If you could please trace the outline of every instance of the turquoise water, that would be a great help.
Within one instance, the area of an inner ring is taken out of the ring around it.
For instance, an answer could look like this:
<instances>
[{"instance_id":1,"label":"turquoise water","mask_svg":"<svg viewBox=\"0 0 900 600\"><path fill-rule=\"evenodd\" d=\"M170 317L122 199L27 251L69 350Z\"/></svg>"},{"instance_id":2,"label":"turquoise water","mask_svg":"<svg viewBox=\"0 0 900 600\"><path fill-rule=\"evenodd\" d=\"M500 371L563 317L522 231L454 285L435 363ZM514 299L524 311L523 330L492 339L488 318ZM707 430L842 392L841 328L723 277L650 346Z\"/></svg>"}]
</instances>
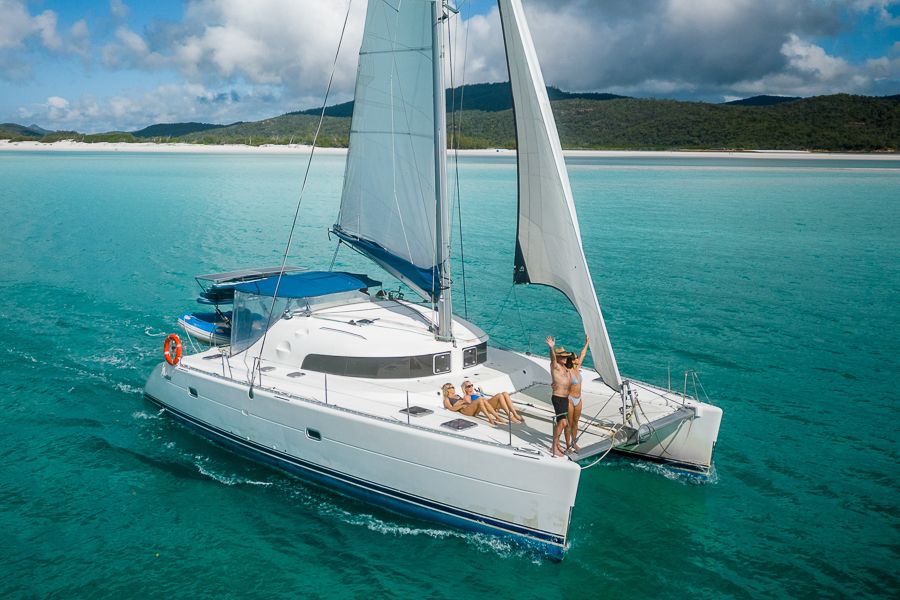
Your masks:
<instances>
[{"instance_id":1,"label":"turquoise water","mask_svg":"<svg viewBox=\"0 0 900 600\"><path fill-rule=\"evenodd\" d=\"M683 371L696 368L711 399L725 409L713 483L698 484L660 468L611 457L583 474L566 561L552 564L512 544L394 515L241 460L159 415L141 396L144 379L161 356L162 337L197 294L193 274L280 262L305 161L304 157L1 152L0 201L4 221L0 238L0 407L0 529L5 543L0 569L1 597L221 597L380 596L568 598L579 597L895 597L899 594L900 514L898 507L898 404L893 394L900 353L900 162L629 158L574 160L570 166L585 246L622 373L645 380L680 387ZM538 349L548 332L575 346L583 335L569 305L548 288L510 288L515 194L515 164L507 157L463 160L460 166L467 300L463 307L461 268L455 268L457 309L491 332L496 342L519 349ZM336 215L344 159L323 155L314 163L291 263L328 268L334 248L324 231ZM382 275L344 248L336 265Z\"/></svg>"}]
</instances>

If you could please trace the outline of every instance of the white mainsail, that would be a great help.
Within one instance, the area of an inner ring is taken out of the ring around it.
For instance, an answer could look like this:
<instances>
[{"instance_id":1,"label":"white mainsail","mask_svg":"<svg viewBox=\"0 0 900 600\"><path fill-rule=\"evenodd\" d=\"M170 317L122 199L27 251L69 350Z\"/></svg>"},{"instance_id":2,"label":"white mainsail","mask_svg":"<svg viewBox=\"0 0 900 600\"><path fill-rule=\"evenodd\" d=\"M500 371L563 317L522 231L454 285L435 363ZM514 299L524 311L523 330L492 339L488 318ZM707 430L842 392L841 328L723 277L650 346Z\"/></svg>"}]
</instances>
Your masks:
<instances>
[{"instance_id":1,"label":"white mainsail","mask_svg":"<svg viewBox=\"0 0 900 600\"><path fill-rule=\"evenodd\" d=\"M515 263L515 282L547 285L559 289L575 306L590 337L590 348L596 369L608 385L620 390L622 382L584 254L569 180L549 100L531 36L520 0L498 0L508 62L516 124L519 189L518 229Z\"/></svg>"},{"instance_id":2,"label":"white mainsail","mask_svg":"<svg viewBox=\"0 0 900 600\"><path fill-rule=\"evenodd\" d=\"M360 53L348 154L340 212L334 231L339 235L424 296L434 298L440 295L439 270L437 266L435 231L435 138L432 23L433 0L369 0L363 39Z\"/></svg>"}]
</instances>

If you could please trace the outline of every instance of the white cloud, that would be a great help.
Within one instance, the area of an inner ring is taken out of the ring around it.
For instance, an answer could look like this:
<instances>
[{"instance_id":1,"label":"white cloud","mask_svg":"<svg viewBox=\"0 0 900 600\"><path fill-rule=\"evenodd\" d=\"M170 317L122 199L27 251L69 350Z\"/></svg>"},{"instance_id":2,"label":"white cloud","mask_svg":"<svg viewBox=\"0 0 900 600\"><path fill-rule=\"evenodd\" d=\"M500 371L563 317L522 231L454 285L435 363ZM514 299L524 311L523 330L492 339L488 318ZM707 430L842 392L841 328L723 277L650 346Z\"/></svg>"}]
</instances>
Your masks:
<instances>
[{"instance_id":1,"label":"white cloud","mask_svg":"<svg viewBox=\"0 0 900 600\"><path fill-rule=\"evenodd\" d=\"M891 7L900 5L900 1L896 0L853 0L853 7L862 12L874 11L878 16L881 23L888 26L900 26L900 16L894 16L891 12Z\"/></svg>"},{"instance_id":2,"label":"white cloud","mask_svg":"<svg viewBox=\"0 0 900 600\"><path fill-rule=\"evenodd\" d=\"M110 13L114 18L119 19L125 19L128 15L130 11L129 7L121 0L110 0Z\"/></svg>"},{"instance_id":3,"label":"white cloud","mask_svg":"<svg viewBox=\"0 0 900 600\"><path fill-rule=\"evenodd\" d=\"M165 84L149 90L139 90L102 99L87 94L73 100L57 96L50 97L44 102L21 107L18 111L18 118L28 122L37 122L50 129L98 132L117 130L132 131L157 123L198 121L220 123L231 123L239 120L258 119L271 116L273 89L258 88L241 91L234 89L217 91L195 83Z\"/></svg>"},{"instance_id":4,"label":"white cloud","mask_svg":"<svg viewBox=\"0 0 900 600\"><path fill-rule=\"evenodd\" d=\"M188 81L204 83L228 81L282 86L298 97L309 96L314 90L320 94L330 73L347 7L347 2L321 2L317 0L258 0L252 3L239 0L195 0L188 4L183 20L173 24L161 24L143 36L123 27L116 31L116 40L102 49L104 65L126 68L172 68L181 73ZM365 6L358 0L353 3L353 9L335 77L335 88L346 93L352 90Z\"/></svg>"},{"instance_id":5,"label":"white cloud","mask_svg":"<svg viewBox=\"0 0 900 600\"><path fill-rule=\"evenodd\" d=\"M900 0L846 0L844 4L811 0L651 0L638 3L587 2L582 0L533 0L524 4L546 82L567 90L609 92L640 96L709 97L736 96L749 93L804 95L842 92L879 93L878 80L898 87L896 64L889 59L873 59L857 65L830 54L809 40L837 36L843 26L840 15L844 8L863 12L876 9L884 22L889 6L900 4ZM468 81L495 81L507 78L502 49L496 45L500 31L498 11L494 9L487 15L469 20L469 48ZM473 62L473 50L479 50L480 58Z\"/></svg>"},{"instance_id":6,"label":"white cloud","mask_svg":"<svg viewBox=\"0 0 900 600\"><path fill-rule=\"evenodd\" d=\"M21 79L28 77L31 73L31 62L27 55L27 49L30 40L34 39L41 47L54 54L73 53L87 59L90 49L90 39L87 23L83 20L77 21L71 28L65 38L58 32L58 14L51 10L46 10L36 15L31 14L22 0L0 0L0 78Z\"/></svg>"},{"instance_id":7,"label":"white cloud","mask_svg":"<svg viewBox=\"0 0 900 600\"><path fill-rule=\"evenodd\" d=\"M852 65L843 59L827 54L824 48L791 34L780 50L787 61L786 68L758 79L738 82L732 88L746 94L757 94L772 93L784 95L810 96L840 92L853 93L873 93L881 80L900 80L900 56L871 59L860 65Z\"/></svg>"},{"instance_id":8,"label":"white cloud","mask_svg":"<svg viewBox=\"0 0 900 600\"><path fill-rule=\"evenodd\" d=\"M33 30L32 20L30 15L26 9L23 2L16 0L0 0L0 35L0 49L13 48L22 44L23 40L31 34Z\"/></svg>"}]
</instances>

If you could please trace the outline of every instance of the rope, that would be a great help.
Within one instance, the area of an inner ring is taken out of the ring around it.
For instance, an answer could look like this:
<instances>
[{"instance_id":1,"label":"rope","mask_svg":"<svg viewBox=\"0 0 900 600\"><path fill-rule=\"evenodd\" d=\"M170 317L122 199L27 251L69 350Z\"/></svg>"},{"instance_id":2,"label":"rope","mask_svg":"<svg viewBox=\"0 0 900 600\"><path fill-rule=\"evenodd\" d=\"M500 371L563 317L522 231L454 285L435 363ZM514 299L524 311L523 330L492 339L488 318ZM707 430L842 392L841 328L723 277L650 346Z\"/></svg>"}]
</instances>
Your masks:
<instances>
[{"instance_id":1,"label":"rope","mask_svg":"<svg viewBox=\"0 0 900 600\"><path fill-rule=\"evenodd\" d=\"M498 323L508 303L509 299L512 294L514 290L514 284L511 286L506 298L502 304L501 303L501 308L497 316L492 324L487 331L489 335L492 335L494 329Z\"/></svg>"},{"instance_id":2,"label":"rope","mask_svg":"<svg viewBox=\"0 0 900 600\"><path fill-rule=\"evenodd\" d=\"M517 293L515 292L516 288L516 284L514 282L513 287L513 292L518 318L522 332L528 347L528 352L532 353L531 337L526 330L522 316L521 306L518 300Z\"/></svg>"},{"instance_id":3,"label":"rope","mask_svg":"<svg viewBox=\"0 0 900 600\"><path fill-rule=\"evenodd\" d=\"M342 239L339 238L333 256L331 263L329 267L329 272L333 271L337 256L342 243Z\"/></svg>"},{"instance_id":4,"label":"rope","mask_svg":"<svg viewBox=\"0 0 900 600\"><path fill-rule=\"evenodd\" d=\"M347 9L343 23L338 45L336 50L330 75L323 99L322 108L313 141L306 169L299 194L296 208L273 295L266 326L263 336L259 353L257 358L261 357L267 338L267 334L271 325L278 292L282 280L287 259L292 243L305 189L307 185L312 162L317 145L317 141L324 121L328 99L333 82L337 64L351 10L353 0L348 0ZM250 386L252 391L255 369L250 378ZM245 357L245 367L247 366Z\"/></svg>"}]
</instances>

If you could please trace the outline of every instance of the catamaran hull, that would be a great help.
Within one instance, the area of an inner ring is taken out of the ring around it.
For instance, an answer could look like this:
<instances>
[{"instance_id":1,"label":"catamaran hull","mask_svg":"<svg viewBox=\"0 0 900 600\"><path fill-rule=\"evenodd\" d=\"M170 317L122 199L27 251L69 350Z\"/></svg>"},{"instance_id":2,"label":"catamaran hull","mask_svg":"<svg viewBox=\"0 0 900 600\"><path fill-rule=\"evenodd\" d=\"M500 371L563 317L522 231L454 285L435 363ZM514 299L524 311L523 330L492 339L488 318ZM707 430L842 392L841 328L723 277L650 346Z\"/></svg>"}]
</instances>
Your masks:
<instances>
[{"instance_id":1,"label":"catamaran hull","mask_svg":"<svg viewBox=\"0 0 900 600\"><path fill-rule=\"evenodd\" d=\"M631 433L628 439L612 448L614 452L665 465L702 476L708 476L713 463L713 454L719 431L723 412L719 407L690 400L680 412L691 412L690 416L678 419L674 418L666 423L644 423Z\"/></svg>"},{"instance_id":2,"label":"catamaran hull","mask_svg":"<svg viewBox=\"0 0 900 600\"><path fill-rule=\"evenodd\" d=\"M313 400L292 399L269 390L255 389L251 399L247 384L160 364L152 373L145 388L146 397L195 431L237 453L337 491L395 511L472 531L507 536L534 547L552 558L561 559L565 553L568 526L577 491L580 467L568 461L535 455L499 444L475 444L451 435L364 415Z\"/></svg>"}]
</instances>

